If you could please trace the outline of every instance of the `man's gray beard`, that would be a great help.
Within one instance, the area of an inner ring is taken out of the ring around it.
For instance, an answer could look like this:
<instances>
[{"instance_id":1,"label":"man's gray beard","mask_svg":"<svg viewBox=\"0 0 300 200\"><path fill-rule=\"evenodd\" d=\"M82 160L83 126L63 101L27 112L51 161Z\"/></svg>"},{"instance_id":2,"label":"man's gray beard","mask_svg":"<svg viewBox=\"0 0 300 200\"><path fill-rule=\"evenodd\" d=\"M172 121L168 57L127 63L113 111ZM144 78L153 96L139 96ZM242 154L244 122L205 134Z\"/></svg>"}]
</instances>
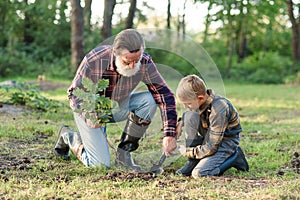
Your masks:
<instances>
[{"instance_id":1,"label":"man's gray beard","mask_svg":"<svg viewBox=\"0 0 300 200\"><path fill-rule=\"evenodd\" d=\"M119 74L124 75L122 76L130 77L136 74L140 69L140 64L141 66L140 60L139 62L134 64L134 68L132 69L127 65L125 65L120 62L120 58L116 58L115 63L117 68L116 68Z\"/></svg>"}]
</instances>

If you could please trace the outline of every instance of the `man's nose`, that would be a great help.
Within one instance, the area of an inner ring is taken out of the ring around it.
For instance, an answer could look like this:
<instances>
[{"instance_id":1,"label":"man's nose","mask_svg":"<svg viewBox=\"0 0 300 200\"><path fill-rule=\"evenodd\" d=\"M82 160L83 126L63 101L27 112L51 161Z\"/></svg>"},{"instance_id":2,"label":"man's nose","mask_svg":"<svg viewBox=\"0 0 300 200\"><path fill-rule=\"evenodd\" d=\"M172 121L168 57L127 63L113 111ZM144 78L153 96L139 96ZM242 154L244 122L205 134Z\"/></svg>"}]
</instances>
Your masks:
<instances>
[{"instance_id":1,"label":"man's nose","mask_svg":"<svg viewBox=\"0 0 300 200\"><path fill-rule=\"evenodd\" d=\"M130 68L133 69L135 65L135 62L131 62L129 65Z\"/></svg>"}]
</instances>

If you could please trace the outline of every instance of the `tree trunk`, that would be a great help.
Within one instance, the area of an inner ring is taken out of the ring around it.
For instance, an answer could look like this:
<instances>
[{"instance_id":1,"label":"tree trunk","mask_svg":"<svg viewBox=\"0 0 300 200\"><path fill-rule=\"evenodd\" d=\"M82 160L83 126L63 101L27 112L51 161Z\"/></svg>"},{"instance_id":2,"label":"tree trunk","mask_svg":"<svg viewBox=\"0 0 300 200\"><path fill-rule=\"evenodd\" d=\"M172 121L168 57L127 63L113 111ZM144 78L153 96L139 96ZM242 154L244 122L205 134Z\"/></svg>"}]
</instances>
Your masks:
<instances>
[{"instance_id":1,"label":"tree trunk","mask_svg":"<svg viewBox=\"0 0 300 200\"><path fill-rule=\"evenodd\" d=\"M185 35L186 31L185 28L186 30L185 18L186 4L187 0L185 0L183 4L183 8L182 15L179 14L181 13L178 13L177 24L178 22L177 27L177 36L179 40L180 38L180 33L182 30L182 39L185 40Z\"/></svg>"},{"instance_id":2,"label":"tree trunk","mask_svg":"<svg viewBox=\"0 0 300 200\"><path fill-rule=\"evenodd\" d=\"M171 24L170 26L171 20L171 2L170 1L172 0L168 0L167 13L167 28L170 29L171 29Z\"/></svg>"},{"instance_id":3,"label":"tree trunk","mask_svg":"<svg viewBox=\"0 0 300 200\"><path fill-rule=\"evenodd\" d=\"M203 43L205 44L207 40L208 36L209 29L210 25L210 18L211 14L210 16L209 12L212 8L213 3L210 1L209 2L209 3L207 11L208 11L207 14L205 22L205 27L203 39Z\"/></svg>"},{"instance_id":4,"label":"tree trunk","mask_svg":"<svg viewBox=\"0 0 300 200\"><path fill-rule=\"evenodd\" d=\"M72 13L71 20L71 64L73 68L77 68L84 56L84 24L83 9L80 4L80 0L71 0Z\"/></svg>"},{"instance_id":5,"label":"tree trunk","mask_svg":"<svg viewBox=\"0 0 300 200\"><path fill-rule=\"evenodd\" d=\"M6 2L2 1L4 2L0 3L1 4L0 9L0 22L1 20L0 24L1 28L0 26L0 36L1 34L0 41L0 45L1 47L5 47L7 44L8 40L6 30L6 20L8 12L9 9L8 9L10 2Z\"/></svg>"},{"instance_id":6,"label":"tree trunk","mask_svg":"<svg viewBox=\"0 0 300 200\"><path fill-rule=\"evenodd\" d=\"M27 45L31 44L34 40L34 38L32 34L31 34L33 30L31 29L33 29L33 25L31 19L31 15L26 9L27 6L27 9L29 5L28 4L28 0L25 1L26 6L24 9L24 23L23 40L25 45Z\"/></svg>"},{"instance_id":7,"label":"tree trunk","mask_svg":"<svg viewBox=\"0 0 300 200\"><path fill-rule=\"evenodd\" d=\"M130 6L127 18L126 20L125 29L132 28L133 28L133 20L135 15L136 7L137 0L130 0Z\"/></svg>"},{"instance_id":8,"label":"tree trunk","mask_svg":"<svg viewBox=\"0 0 300 200\"><path fill-rule=\"evenodd\" d=\"M294 15L293 11L294 7L293 9L294 4L293 4L292 0L286 0L286 3L288 8L288 12L289 18L291 22L292 26L292 54L293 60L296 64L296 62L300 62L300 37L299 33L300 29L299 30L300 24Z\"/></svg>"},{"instance_id":9,"label":"tree trunk","mask_svg":"<svg viewBox=\"0 0 300 200\"><path fill-rule=\"evenodd\" d=\"M185 16L186 8L186 4L187 0L184 1L183 9L182 22L182 26L183 40L185 40L186 30Z\"/></svg>"},{"instance_id":10,"label":"tree trunk","mask_svg":"<svg viewBox=\"0 0 300 200\"><path fill-rule=\"evenodd\" d=\"M113 12L116 2L116 0L104 0L104 8L103 21L103 25L101 31L102 40L104 40L112 35L112 20Z\"/></svg>"},{"instance_id":11,"label":"tree trunk","mask_svg":"<svg viewBox=\"0 0 300 200\"><path fill-rule=\"evenodd\" d=\"M238 21L238 27L236 35L236 50L238 57L238 63L241 63L245 57L247 48L246 45L247 44L246 37L247 18L247 16L245 16L244 11L244 10L248 8L244 6L244 3L241 3L240 10L240 15ZM250 12L245 12L248 13Z\"/></svg>"},{"instance_id":12,"label":"tree trunk","mask_svg":"<svg viewBox=\"0 0 300 200\"><path fill-rule=\"evenodd\" d=\"M91 13L92 15L91 8L92 0L85 0L84 14L84 18L85 30L90 31L91 29Z\"/></svg>"},{"instance_id":13,"label":"tree trunk","mask_svg":"<svg viewBox=\"0 0 300 200\"><path fill-rule=\"evenodd\" d=\"M227 65L226 67L227 71L225 76L229 77L230 72L232 65L232 61L234 49L234 41L233 20L231 16L230 17L230 12L227 13L229 13L228 16L229 25L230 29L228 35L228 58Z\"/></svg>"}]
</instances>

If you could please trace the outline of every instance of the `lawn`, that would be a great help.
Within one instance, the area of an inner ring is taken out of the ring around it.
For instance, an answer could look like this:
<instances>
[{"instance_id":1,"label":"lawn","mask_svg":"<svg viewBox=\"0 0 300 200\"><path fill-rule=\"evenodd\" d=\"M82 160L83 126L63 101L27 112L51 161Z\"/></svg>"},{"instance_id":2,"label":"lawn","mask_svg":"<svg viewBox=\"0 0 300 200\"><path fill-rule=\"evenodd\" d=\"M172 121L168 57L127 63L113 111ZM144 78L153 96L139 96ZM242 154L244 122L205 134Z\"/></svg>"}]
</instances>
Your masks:
<instances>
[{"instance_id":1,"label":"lawn","mask_svg":"<svg viewBox=\"0 0 300 200\"><path fill-rule=\"evenodd\" d=\"M239 172L234 169L229 170L221 177L205 177L195 180L189 177L179 177L174 175L175 171L184 164L185 160L176 150L173 156L167 159L164 165L164 173L157 176L147 173L137 174L114 165L114 150L111 148L112 160L112 166L109 170L103 167L91 168L85 167L72 156L70 162L56 158L52 152L57 133L61 125L65 124L75 128L71 111L68 106L66 90L69 83L50 82L51 90L43 89L42 94L47 97L58 100L65 104L56 111L48 112L39 112L25 107L0 104L0 199L300 199L300 162L297 156L300 152L300 87L283 85L260 85L233 83L225 83L226 97L231 100L239 112L243 129L241 136L241 146L244 150L250 166L250 172ZM135 160L145 168L150 167L153 162L157 162L161 153L161 123L158 112L139 148L134 155ZM111 144L116 148L124 123L108 125L107 130ZM183 139L179 138L178 144L183 143Z\"/></svg>"}]
</instances>

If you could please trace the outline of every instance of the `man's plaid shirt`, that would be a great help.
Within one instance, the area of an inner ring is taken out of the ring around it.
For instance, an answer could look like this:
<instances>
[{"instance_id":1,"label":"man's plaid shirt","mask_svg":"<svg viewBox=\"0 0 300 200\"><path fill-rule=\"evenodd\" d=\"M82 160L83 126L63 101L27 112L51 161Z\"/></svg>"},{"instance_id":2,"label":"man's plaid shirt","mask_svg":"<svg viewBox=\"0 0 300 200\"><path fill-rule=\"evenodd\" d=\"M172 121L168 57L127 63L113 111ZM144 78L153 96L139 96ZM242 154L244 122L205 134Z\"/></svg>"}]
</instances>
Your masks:
<instances>
[{"instance_id":1,"label":"man's plaid shirt","mask_svg":"<svg viewBox=\"0 0 300 200\"><path fill-rule=\"evenodd\" d=\"M84 77L91 79L96 84L101 79L109 79L109 86L104 92L106 97L109 97L120 104L131 94L138 85L142 82L146 85L160 109L164 128L164 136L175 136L176 123L177 115L174 94L173 94L160 74L151 58L148 54L144 53L141 62L140 70L134 76L128 77L122 76L116 71L116 67L114 63L114 58L112 52L112 46L107 45L96 48L87 54L84 58L79 67L71 85L68 89L68 92L70 101L70 105L72 109L78 108L80 100L73 95L72 92L77 87L81 88L82 84L81 82Z\"/></svg>"}]
</instances>

